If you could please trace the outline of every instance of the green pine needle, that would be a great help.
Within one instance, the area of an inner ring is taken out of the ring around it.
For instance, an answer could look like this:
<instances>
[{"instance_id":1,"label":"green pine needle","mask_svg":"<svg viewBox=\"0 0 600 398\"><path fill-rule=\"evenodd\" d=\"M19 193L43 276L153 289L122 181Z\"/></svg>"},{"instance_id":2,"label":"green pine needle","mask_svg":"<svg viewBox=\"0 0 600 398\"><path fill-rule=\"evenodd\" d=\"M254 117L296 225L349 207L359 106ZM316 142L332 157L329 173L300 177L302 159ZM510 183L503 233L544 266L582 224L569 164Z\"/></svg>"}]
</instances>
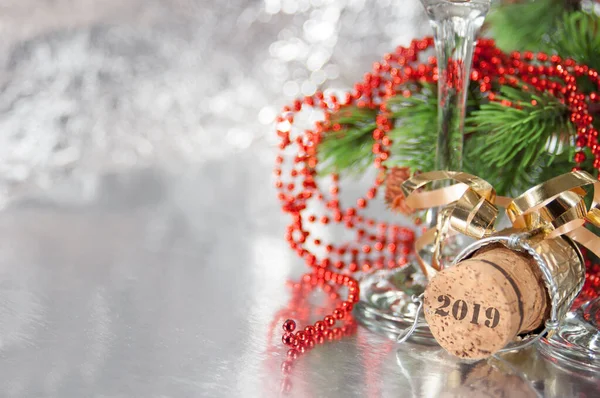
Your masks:
<instances>
[{"instance_id":1,"label":"green pine needle","mask_svg":"<svg viewBox=\"0 0 600 398\"><path fill-rule=\"evenodd\" d=\"M541 51L549 39L548 34L554 31L557 21L565 11L565 0L536 0L534 1L526 1L515 4L499 4L488 16L486 22L489 26L498 47L506 51L522 50Z\"/></svg>"},{"instance_id":2,"label":"green pine needle","mask_svg":"<svg viewBox=\"0 0 600 398\"><path fill-rule=\"evenodd\" d=\"M572 12L564 15L561 19L556 32L551 38L550 45L562 58L571 58L581 64L585 64L591 68L597 70L600 66L600 16L593 14L589 14L582 12Z\"/></svg>"},{"instance_id":3,"label":"green pine needle","mask_svg":"<svg viewBox=\"0 0 600 398\"><path fill-rule=\"evenodd\" d=\"M331 121L342 125L342 130L328 132L319 146L319 174L342 173L359 174L365 171L367 167L373 163L374 157L372 150L372 133L376 126L375 120L376 114L375 110L360 108L352 106L343 109L332 117Z\"/></svg>"},{"instance_id":4,"label":"green pine needle","mask_svg":"<svg viewBox=\"0 0 600 398\"><path fill-rule=\"evenodd\" d=\"M542 175L556 175L569 171L572 166L569 162L572 158L569 148L574 131L569 119L568 109L554 97L531 90L525 91L504 85L498 97L519 105L520 109L505 106L498 102L492 102L485 104L468 116L467 121L466 133L471 135L465 144L465 171L478 175L491 183L501 195L517 194L540 182Z\"/></svg>"},{"instance_id":5,"label":"green pine needle","mask_svg":"<svg viewBox=\"0 0 600 398\"><path fill-rule=\"evenodd\" d=\"M572 164L572 140L574 134L567 107L552 96L538 92L529 87L527 91L503 85L497 98L511 102L519 107L507 107L496 101L478 105L479 98L471 97L468 102L471 109L466 118L464 171L480 176L493 184L500 195L513 195L554 176L570 171ZM432 85L419 85L411 97L396 96L388 101L396 126L388 133L392 140L391 155L386 164L390 166L407 166L413 171L428 171L434 169L435 148L437 137L437 97ZM321 173L361 174L372 164L374 157L372 150L372 133L376 126L375 121L376 111L353 107L342 110L332 117L332 121L343 125L339 132L328 132L320 146Z\"/></svg>"},{"instance_id":6,"label":"green pine needle","mask_svg":"<svg viewBox=\"0 0 600 398\"><path fill-rule=\"evenodd\" d=\"M406 98L402 96L398 96L389 101L393 116L396 120L395 128L390 131L389 135L393 143L390 150L391 156L386 165L391 166L400 166L409 167L412 171L421 170L432 170L434 165L437 135L437 97L430 85L424 85L419 94Z\"/></svg>"}]
</instances>

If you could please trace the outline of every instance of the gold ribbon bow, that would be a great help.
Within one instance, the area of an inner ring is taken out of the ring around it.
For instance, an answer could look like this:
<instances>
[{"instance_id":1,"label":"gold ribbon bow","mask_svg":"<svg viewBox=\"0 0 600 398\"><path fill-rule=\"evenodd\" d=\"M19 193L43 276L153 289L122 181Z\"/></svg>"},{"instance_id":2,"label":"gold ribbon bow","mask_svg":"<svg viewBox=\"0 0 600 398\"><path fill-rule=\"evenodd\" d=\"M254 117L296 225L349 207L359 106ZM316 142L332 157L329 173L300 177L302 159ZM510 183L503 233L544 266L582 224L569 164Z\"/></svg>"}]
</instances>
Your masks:
<instances>
[{"instance_id":1,"label":"gold ribbon bow","mask_svg":"<svg viewBox=\"0 0 600 398\"><path fill-rule=\"evenodd\" d=\"M498 206L506 208L506 213L514 228L542 234L549 239L563 235L567 236L600 256L600 238L585 228L584 223L588 221L596 226L600 227L600 182L584 171L570 172L551 179L528 190L513 200L505 197L497 197L494 189L488 182L478 177L467 173L450 171L434 171L416 175L403 183L402 188L406 198L406 204L415 209L427 209L444 206L438 216L437 225L423 234L415 243L417 257L426 275L430 277L442 268L440 261L442 244L451 230L478 239L489 236L496 232L494 225L499 213ZM426 263L419 254L425 245L434 241L434 249L431 264ZM421 189L429 184L453 181L452 185L429 191ZM593 189L593 201L589 210L585 203L585 199L588 194L587 189Z\"/></svg>"}]
</instances>

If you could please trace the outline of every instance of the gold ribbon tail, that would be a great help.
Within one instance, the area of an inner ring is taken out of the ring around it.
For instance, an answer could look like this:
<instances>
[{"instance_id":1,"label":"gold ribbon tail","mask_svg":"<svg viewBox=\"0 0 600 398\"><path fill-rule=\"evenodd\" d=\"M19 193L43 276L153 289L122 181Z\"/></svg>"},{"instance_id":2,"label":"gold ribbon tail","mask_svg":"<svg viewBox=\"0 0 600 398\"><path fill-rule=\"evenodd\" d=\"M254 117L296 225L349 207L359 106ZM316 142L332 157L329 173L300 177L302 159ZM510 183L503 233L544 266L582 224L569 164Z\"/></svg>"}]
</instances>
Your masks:
<instances>
[{"instance_id":1,"label":"gold ribbon tail","mask_svg":"<svg viewBox=\"0 0 600 398\"><path fill-rule=\"evenodd\" d=\"M594 253L598 257L600 257L600 238L592 232L583 226L582 226L566 234L568 236L574 241L583 246L587 249Z\"/></svg>"}]
</instances>

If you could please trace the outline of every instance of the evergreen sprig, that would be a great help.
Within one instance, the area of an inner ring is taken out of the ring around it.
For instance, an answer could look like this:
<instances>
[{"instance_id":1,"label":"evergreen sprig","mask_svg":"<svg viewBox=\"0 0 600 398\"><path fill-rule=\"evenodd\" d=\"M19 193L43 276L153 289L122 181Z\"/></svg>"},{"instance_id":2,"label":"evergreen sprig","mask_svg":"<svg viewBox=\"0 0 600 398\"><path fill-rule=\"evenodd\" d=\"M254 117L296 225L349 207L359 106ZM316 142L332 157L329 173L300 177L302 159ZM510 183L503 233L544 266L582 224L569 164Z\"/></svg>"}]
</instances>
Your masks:
<instances>
[{"instance_id":1,"label":"evergreen sprig","mask_svg":"<svg viewBox=\"0 0 600 398\"><path fill-rule=\"evenodd\" d=\"M470 135L466 143L464 169L479 176L493 184L497 191L505 195L518 194L539 182L542 175L557 175L570 170L571 166L568 162L573 158L569 148L575 130L570 122L567 107L552 96L529 89L525 91L509 86L502 86L498 96L499 100L510 101L514 106L506 106L498 102L491 102L482 105L467 117L465 133Z\"/></svg>"},{"instance_id":2,"label":"evergreen sprig","mask_svg":"<svg viewBox=\"0 0 600 398\"><path fill-rule=\"evenodd\" d=\"M375 119L377 114L374 110L352 106L343 109L332 116L331 122L340 124L342 129L338 131L329 131L319 145L320 167L319 172L323 174L338 173L360 174L373 163L374 157L372 150L371 134L376 127Z\"/></svg>"},{"instance_id":3,"label":"evergreen sprig","mask_svg":"<svg viewBox=\"0 0 600 398\"><path fill-rule=\"evenodd\" d=\"M423 85L417 94L410 97L399 96L392 98L389 102L393 117L396 121L395 126L389 133L392 143L390 150L391 156L387 165L408 167L412 170L433 170L435 157L437 134L437 96L432 85Z\"/></svg>"},{"instance_id":4,"label":"evergreen sprig","mask_svg":"<svg viewBox=\"0 0 600 398\"><path fill-rule=\"evenodd\" d=\"M565 8L571 2L563 0L537 0L506 4L501 3L488 15L486 23L489 27L498 47L505 51L522 50L540 51L545 50L551 33L555 31L557 22L565 12Z\"/></svg>"},{"instance_id":5,"label":"evergreen sprig","mask_svg":"<svg viewBox=\"0 0 600 398\"><path fill-rule=\"evenodd\" d=\"M477 98L470 98L468 103L474 110L468 113L465 123L465 149L464 170L479 176L493 184L500 195L512 195L520 193L539 182L570 170L572 158L571 142L574 134L567 107L552 96L538 92L530 88L526 91L503 85L497 99L509 101L516 106L510 107L497 102L490 102L479 105ZM398 96L390 100L391 116L395 121L395 127L388 133L393 142L386 165L409 167L413 172L433 170L437 135L437 96L431 85L424 85L416 90L417 94L407 98ZM324 164L323 172L360 174L373 163L374 157L372 150L372 131L376 128L374 111L352 107L335 116L334 120L342 124L341 131L328 133L321 144L319 153Z\"/></svg>"},{"instance_id":6,"label":"evergreen sprig","mask_svg":"<svg viewBox=\"0 0 600 398\"><path fill-rule=\"evenodd\" d=\"M598 70L600 67L600 18L598 15L586 13L578 11L579 12L568 13L562 16L555 33L551 38L550 45L555 52L559 54L564 58L571 58L581 64L585 64L591 68Z\"/></svg>"}]
</instances>

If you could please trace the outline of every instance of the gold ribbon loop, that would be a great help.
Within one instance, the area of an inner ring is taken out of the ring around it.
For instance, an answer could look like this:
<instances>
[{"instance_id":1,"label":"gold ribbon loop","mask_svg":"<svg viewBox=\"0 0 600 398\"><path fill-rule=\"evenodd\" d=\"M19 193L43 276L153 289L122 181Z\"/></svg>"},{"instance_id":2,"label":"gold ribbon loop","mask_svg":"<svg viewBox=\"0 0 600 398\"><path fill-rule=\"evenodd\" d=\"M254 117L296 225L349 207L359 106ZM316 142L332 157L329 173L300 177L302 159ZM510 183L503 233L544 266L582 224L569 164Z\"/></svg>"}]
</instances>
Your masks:
<instances>
[{"instance_id":1,"label":"gold ribbon loop","mask_svg":"<svg viewBox=\"0 0 600 398\"><path fill-rule=\"evenodd\" d=\"M434 171L416 175L402 184L402 188L406 198L406 204L415 209L425 209L443 206L451 206L448 211L449 216L448 221L454 230L475 238L479 238L486 235L488 228L495 223L498 211L493 204L496 196L495 191L488 182L476 176L467 173L448 171ZM452 180L455 184L430 191L423 191L422 188L429 184L446 182Z\"/></svg>"},{"instance_id":2,"label":"gold ribbon loop","mask_svg":"<svg viewBox=\"0 0 600 398\"><path fill-rule=\"evenodd\" d=\"M513 200L502 197L496 198L495 190L488 182L476 176L465 173L449 171L434 171L417 175L406 181L403 185L407 205L415 209L424 209L445 206L439 214L436 227L426 233L419 239L417 250L421 249L428 243L434 242L434 252L431 264L426 264L418 257L428 277L441 268L439 261L442 244L450 230L478 239L496 233L494 226L499 212L498 206L506 207L506 213L515 228L527 231L542 231L544 238L550 239L563 235L568 236L596 254L600 257L600 237L585 229L584 225L586 220L600 228L600 182L584 171L570 172L551 179L528 190ZM454 181L453 185L429 191L422 190L429 184L438 183L449 180ZM588 193L587 188L593 189L593 202L589 210L584 201Z\"/></svg>"},{"instance_id":3,"label":"gold ribbon loop","mask_svg":"<svg viewBox=\"0 0 600 398\"><path fill-rule=\"evenodd\" d=\"M497 218L499 211L492 203L471 189L468 189L458 201L453 206L449 221L452 229L474 238L481 238L490 234Z\"/></svg>"},{"instance_id":4,"label":"gold ribbon loop","mask_svg":"<svg viewBox=\"0 0 600 398\"><path fill-rule=\"evenodd\" d=\"M460 199L467 190L471 189L487 199L492 201L495 196L495 191L491 185L486 181L476 176L461 172L447 171L433 171L415 175L411 178L403 183L402 188L404 194L406 198L406 204L414 209L425 209L447 205ZM442 188L429 191L421 191L427 184L454 180L455 184Z\"/></svg>"},{"instance_id":5,"label":"gold ribbon loop","mask_svg":"<svg viewBox=\"0 0 600 398\"><path fill-rule=\"evenodd\" d=\"M498 210L493 203L496 197L495 190L488 182L476 176L467 173L448 171L434 171L416 175L404 182L402 188L406 198L406 204L415 209L424 209L445 206L443 210L439 213L436 227L419 238L415 243L417 259L426 275L430 278L440 267L441 249L450 229L475 238L480 238L489 234L492 230L498 214ZM428 263L421 258L420 252L426 245L434 241L434 248L431 262ZM430 184L443 183L454 182L454 184L429 191L424 191L423 188Z\"/></svg>"},{"instance_id":6,"label":"gold ribbon loop","mask_svg":"<svg viewBox=\"0 0 600 398\"><path fill-rule=\"evenodd\" d=\"M587 173L582 171L575 171L558 176L551 179L528 190L518 197L513 200L506 210L507 214L511 220L548 202L555 197L566 191L571 191L581 196L585 196L586 192L582 187L597 183L597 180Z\"/></svg>"}]
</instances>

